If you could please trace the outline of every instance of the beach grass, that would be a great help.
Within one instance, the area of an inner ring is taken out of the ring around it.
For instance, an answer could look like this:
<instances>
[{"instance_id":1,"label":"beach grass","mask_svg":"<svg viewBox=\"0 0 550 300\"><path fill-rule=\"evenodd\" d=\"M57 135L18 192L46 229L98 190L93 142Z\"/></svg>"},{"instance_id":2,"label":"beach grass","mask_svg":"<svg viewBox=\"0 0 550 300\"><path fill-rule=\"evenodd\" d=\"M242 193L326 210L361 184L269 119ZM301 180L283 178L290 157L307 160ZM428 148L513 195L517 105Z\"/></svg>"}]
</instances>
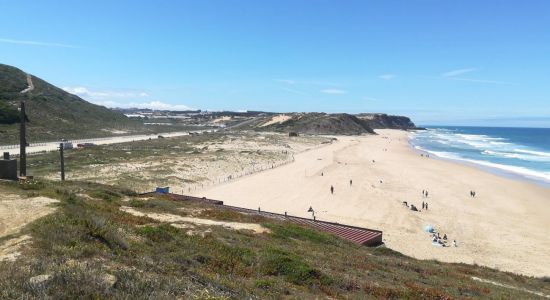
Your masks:
<instances>
[{"instance_id":1,"label":"beach grass","mask_svg":"<svg viewBox=\"0 0 550 300\"><path fill-rule=\"evenodd\" d=\"M28 234L33 238L16 262L0 262L0 298L54 298L58 299L89 298L137 299L144 298L166 299L171 298L321 298L440 299L463 298L521 299L536 298L533 294L477 281L471 278L476 277L549 294L547 279L522 276L473 265L444 263L428 260L416 260L386 248L368 248L313 229L258 216L241 214L218 206L188 202L175 202L164 197L138 198L132 190L93 183L70 181L64 182L40 181L31 191L24 185L13 183L0 183L0 188L7 193L51 197L60 200L55 213L41 218L25 227L19 234ZM186 216L193 214L198 217L218 220L261 224L272 232L260 234L216 226L196 226L193 230L196 234L189 234L187 229L178 228L151 218L132 215L120 210L123 205L142 211ZM29 283L29 279L39 275L49 275L48 280L38 284Z\"/></svg>"}]
</instances>

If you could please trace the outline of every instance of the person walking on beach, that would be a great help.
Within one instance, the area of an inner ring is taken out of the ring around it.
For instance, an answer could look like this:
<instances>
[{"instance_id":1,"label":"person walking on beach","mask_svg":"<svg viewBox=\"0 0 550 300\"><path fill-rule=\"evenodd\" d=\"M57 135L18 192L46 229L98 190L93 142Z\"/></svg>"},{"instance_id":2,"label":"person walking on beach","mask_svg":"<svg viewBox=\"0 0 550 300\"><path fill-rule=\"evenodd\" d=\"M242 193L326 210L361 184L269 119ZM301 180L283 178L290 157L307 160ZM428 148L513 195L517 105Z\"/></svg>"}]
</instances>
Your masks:
<instances>
[{"instance_id":1,"label":"person walking on beach","mask_svg":"<svg viewBox=\"0 0 550 300\"><path fill-rule=\"evenodd\" d=\"M425 209L425 202L422 202L422 209Z\"/></svg>"},{"instance_id":2,"label":"person walking on beach","mask_svg":"<svg viewBox=\"0 0 550 300\"><path fill-rule=\"evenodd\" d=\"M425 195L425 190L422 190L422 194L424 198Z\"/></svg>"},{"instance_id":3,"label":"person walking on beach","mask_svg":"<svg viewBox=\"0 0 550 300\"><path fill-rule=\"evenodd\" d=\"M425 209L428 210L428 204L426 201L425 205Z\"/></svg>"},{"instance_id":4,"label":"person walking on beach","mask_svg":"<svg viewBox=\"0 0 550 300\"><path fill-rule=\"evenodd\" d=\"M352 180L350 178L349 185L350 183L350 188L352 185Z\"/></svg>"},{"instance_id":5,"label":"person walking on beach","mask_svg":"<svg viewBox=\"0 0 550 300\"><path fill-rule=\"evenodd\" d=\"M330 190L332 195L334 192L334 187L331 185Z\"/></svg>"},{"instance_id":6,"label":"person walking on beach","mask_svg":"<svg viewBox=\"0 0 550 300\"><path fill-rule=\"evenodd\" d=\"M472 197L475 198L476 194L476 192L474 191L472 191Z\"/></svg>"},{"instance_id":7,"label":"person walking on beach","mask_svg":"<svg viewBox=\"0 0 550 300\"><path fill-rule=\"evenodd\" d=\"M426 189L425 194L426 199L428 196L428 191Z\"/></svg>"}]
</instances>

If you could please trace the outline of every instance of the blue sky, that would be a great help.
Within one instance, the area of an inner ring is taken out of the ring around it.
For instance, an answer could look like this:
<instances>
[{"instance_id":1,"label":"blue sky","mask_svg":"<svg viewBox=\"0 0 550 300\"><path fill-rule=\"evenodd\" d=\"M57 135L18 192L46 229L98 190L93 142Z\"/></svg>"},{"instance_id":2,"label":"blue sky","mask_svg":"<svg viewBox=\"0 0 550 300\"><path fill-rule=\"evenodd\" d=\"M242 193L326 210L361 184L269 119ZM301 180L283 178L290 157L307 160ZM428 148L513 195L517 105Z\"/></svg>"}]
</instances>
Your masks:
<instances>
[{"instance_id":1,"label":"blue sky","mask_svg":"<svg viewBox=\"0 0 550 300\"><path fill-rule=\"evenodd\" d=\"M53 1L0 0L0 63L14 65L95 103L110 106L134 106L181 109L186 107L217 110L314 111L337 112L382 112L408 115L418 124L517 126L550 127L550 0L511 1L491 0L443 1L439 0L329 1L324 0L122 1Z\"/></svg>"}]
</instances>

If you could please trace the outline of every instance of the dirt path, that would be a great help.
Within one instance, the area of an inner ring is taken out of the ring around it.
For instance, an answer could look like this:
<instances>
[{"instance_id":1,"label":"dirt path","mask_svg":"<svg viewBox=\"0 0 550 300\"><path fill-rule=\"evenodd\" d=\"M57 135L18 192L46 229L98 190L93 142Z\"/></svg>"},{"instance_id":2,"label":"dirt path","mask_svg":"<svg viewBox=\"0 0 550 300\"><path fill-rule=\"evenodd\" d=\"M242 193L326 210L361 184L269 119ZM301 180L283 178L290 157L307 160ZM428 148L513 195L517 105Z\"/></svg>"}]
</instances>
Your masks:
<instances>
[{"instance_id":1,"label":"dirt path","mask_svg":"<svg viewBox=\"0 0 550 300\"><path fill-rule=\"evenodd\" d=\"M59 201L46 197L24 198L17 195L6 194L0 190L0 261L5 260L13 260L18 256L20 247L29 241L30 237L26 235L22 236L16 236L20 229L29 223L39 218L51 213L56 209L50 205ZM14 237L3 239L11 236L14 235Z\"/></svg>"},{"instance_id":2,"label":"dirt path","mask_svg":"<svg viewBox=\"0 0 550 300\"><path fill-rule=\"evenodd\" d=\"M31 91L34 90L34 86L32 80L32 76L29 74L27 74L27 79L28 87L19 93L23 94Z\"/></svg>"},{"instance_id":3,"label":"dirt path","mask_svg":"<svg viewBox=\"0 0 550 300\"><path fill-rule=\"evenodd\" d=\"M181 223L185 223L197 225L202 226L219 226L230 229L239 230L249 230L255 233L270 233L269 229L266 228L258 224L252 223L229 222L225 221L218 221L214 220L191 217L185 217L177 215L165 213L144 213L134 209L130 207L120 207L121 210L135 216L144 217L148 217L155 220L168 223L175 227L188 228L189 226L180 227Z\"/></svg>"},{"instance_id":4,"label":"dirt path","mask_svg":"<svg viewBox=\"0 0 550 300\"><path fill-rule=\"evenodd\" d=\"M524 288L520 288L506 284L501 283L476 277L471 277L472 279L480 282L487 283L497 286L515 290L521 291L532 294L542 297L550 299L550 295L547 295L541 292L529 290Z\"/></svg>"}]
</instances>

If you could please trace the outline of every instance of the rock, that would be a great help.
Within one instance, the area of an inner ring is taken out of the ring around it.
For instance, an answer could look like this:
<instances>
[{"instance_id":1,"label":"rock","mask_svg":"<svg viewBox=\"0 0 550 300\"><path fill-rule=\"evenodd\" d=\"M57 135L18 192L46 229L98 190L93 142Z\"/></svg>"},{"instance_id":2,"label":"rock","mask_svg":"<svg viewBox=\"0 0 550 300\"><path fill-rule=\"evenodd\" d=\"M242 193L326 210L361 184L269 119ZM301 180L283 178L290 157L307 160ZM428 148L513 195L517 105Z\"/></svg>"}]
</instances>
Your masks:
<instances>
[{"instance_id":1,"label":"rock","mask_svg":"<svg viewBox=\"0 0 550 300\"><path fill-rule=\"evenodd\" d=\"M111 274L106 273L101 276L101 279L105 286L109 287L113 287L117 281L117 277Z\"/></svg>"},{"instance_id":2,"label":"rock","mask_svg":"<svg viewBox=\"0 0 550 300\"><path fill-rule=\"evenodd\" d=\"M30 278L29 281L30 284L34 286L37 286L45 284L51 279L52 275L48 274L41 274L43 275L38 275Z\"/></svg>"}]
</instances>

